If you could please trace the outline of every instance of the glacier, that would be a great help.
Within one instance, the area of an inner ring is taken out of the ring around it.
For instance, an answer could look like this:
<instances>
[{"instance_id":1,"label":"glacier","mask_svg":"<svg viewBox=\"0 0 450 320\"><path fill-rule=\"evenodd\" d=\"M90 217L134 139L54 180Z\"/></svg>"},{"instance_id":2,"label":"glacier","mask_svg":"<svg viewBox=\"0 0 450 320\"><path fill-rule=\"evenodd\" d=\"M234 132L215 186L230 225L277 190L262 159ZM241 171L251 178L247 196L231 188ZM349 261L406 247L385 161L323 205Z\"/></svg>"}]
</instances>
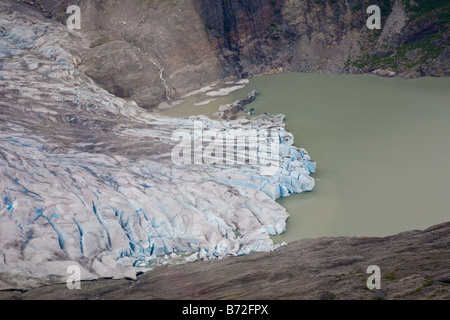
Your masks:
<instances>
[{"instance_id":1,"label":"glacier","mask_svg":"<svg viewBox=\"0 0 450 320\"><path fill-rule=\"evenodd\" d=\"M289 214L274 199L313 190L315 181L310 175L317 167L305 149L294 147L294 137L285 128L284 115L265 115L228 121L218 121L202 116L194 116L180 119L166 117L141 108L136 104L114 96L98 86L78 69L83 52L89 51L89 40L82 35L44 17L22 4L7 0L0 2L0 222L0 289L27 288L53 282L64 282L68 276L67 267L78 264L83 280L103 278L135 278L138 272L147 271L153 266L170 260L184 262L199 259L217 259L227 256L271 251L277 248L270 236L284 232ZM245 164L230 166L202 165L177 166L172 163L170 155L175 145L171 138L172 133L180 128L193 129L195 121L201 121L205 126L219 130L263 128L278 129L280 145L280 168L276 174L269 176L262 175L258 166Z\"/></svg>"}]
</instances>

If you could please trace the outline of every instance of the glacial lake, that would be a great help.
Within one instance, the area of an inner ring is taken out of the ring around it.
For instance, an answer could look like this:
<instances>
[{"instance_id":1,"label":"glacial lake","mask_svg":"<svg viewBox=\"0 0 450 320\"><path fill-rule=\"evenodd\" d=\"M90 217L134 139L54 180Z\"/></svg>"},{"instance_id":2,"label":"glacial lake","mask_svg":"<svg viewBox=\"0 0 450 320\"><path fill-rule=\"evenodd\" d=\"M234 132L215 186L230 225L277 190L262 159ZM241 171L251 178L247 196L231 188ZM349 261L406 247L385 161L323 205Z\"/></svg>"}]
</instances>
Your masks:
<instances>
[{"instance_id":1,"label":"glacial lake","mask_svg":"<svg viewBox=\"0 0 450 320\"><path fill-rule=\"evenodd\" d=\"M267 113L286 114L287 129L295 135L295 146L305 148L319 167L314 175L316 186L312 192L295 195L277 200L290 213L286 233L272 238L277 242L324 236L385 236L415 229L424 229L438 223L450 221L450 78L425 78L405 80L397 78L384 78L371 75L344 75L287 73L252 78L246 87L203 106L193 106L192 102L199 97L188 97L182 105L160 112L170 116L183 116L203 114L210 116L217 111L220 104L230 103L243 98L253 89L258 89L260 93L256 101L246 108L254 107L257 114Z\"/></svg>"}]
</instances>

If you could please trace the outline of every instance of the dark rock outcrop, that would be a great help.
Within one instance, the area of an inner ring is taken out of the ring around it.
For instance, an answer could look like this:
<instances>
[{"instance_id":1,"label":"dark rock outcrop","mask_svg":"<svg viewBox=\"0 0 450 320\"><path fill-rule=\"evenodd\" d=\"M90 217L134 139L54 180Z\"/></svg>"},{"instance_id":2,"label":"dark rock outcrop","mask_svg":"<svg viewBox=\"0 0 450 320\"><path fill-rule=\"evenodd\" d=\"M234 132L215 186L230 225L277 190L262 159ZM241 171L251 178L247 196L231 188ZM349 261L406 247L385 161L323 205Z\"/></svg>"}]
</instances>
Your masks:
<instances>
[{"instance_id":1,"label":"dark rock outcrop","mask_svg":"<svg viewBox=\"0 0 450 320\"><path fill-rule=\"evenodd\" d=\"M230 104L222 105L219 108L218 112L214 113L214 115L220 119L233 119L240 112L245 110L245 106L251 103L256 100L257 95L259 94L258 90L252 90L247 96L245 99L239 100L234 102ZM228 115L230 112L232 116L228 117Z\"/></svg>"},{"instance_id":2,"label":"dark rock outcrop","mask_svg":"<svg viewBox=\"0 0 450 320\"><path fill-rule=\"evenodd\" d=\"M242 100L242 104L245 106L255 101L259 93L259 91L255 89L256 90L252 90L247 96L248 97Z\"/></svg>"},{"instance_id":3,"label":"dark rock outcrop","mask_svg":"<svg viewBox=\"0 0 450 320\"><path fill-rule=\"evenodd\" d=\"M370 15L366 11L368 3L360 0L340 1L329 1L259 0L241 1L197 0L199 11L205 23L210 40L227 72L239 76L289 71L312 72L342 72L367 73L381 68L393 71L397 75L407 77L425 75L450 76L449 61L449 5L444 1L434 1L430 4L425 1L417 1L416 6L411 5L409 1L393 0L374 0L369 4L380 6L382 21L382 30L369 30L366 26L366 22ZM408 59L405 55L413 50L417 50L415 58Z\"/></svg>"}]
</instances>

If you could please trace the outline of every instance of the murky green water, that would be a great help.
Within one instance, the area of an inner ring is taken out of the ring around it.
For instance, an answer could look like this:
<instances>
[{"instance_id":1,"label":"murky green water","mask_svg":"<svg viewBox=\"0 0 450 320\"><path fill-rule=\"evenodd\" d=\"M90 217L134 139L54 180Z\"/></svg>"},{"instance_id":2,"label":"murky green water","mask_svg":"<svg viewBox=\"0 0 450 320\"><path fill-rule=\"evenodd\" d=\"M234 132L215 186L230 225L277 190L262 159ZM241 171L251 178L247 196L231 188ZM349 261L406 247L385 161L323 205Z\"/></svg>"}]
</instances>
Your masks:
<instances>
[{"instance_id":1,"label":"murky green water","mask_svg":"<svg viewBox=\"0 0 450 320\"><path fill-rule=\"evenodd\" d=\"M195 107L186 105L163 111L166 115L183 116L194 114L210 115L217 110L218 105L244 98L254 88L260 91L259 97L252 105L258 114L265 112L286 114L287 129L295 135L295 145L304 147L318 164L318 170L314 177L317 183L314 191L278 200L291 214L285 234L275 237L277 241L291 241L303 238L323 236L384 236L414 229L422 229L441 222L450 221L450 78L425 78L409 80L376 77L371 75L287 74L253 78L247 87L206 106Z\"/></svg>"}]
</instances>

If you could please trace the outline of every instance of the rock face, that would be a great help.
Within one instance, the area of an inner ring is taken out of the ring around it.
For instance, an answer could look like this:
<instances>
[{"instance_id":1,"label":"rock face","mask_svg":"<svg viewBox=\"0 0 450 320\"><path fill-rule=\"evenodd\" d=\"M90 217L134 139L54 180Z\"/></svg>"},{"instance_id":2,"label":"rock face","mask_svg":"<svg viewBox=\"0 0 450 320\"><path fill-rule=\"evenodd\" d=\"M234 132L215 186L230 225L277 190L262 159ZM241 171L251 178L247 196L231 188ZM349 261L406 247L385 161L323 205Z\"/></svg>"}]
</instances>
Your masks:
<instances>
[{"instance_id":1,"label":"rock face","mask_svg":"<svg viewBox=\"0 0 450 320\"><path fill-rule=\"evenodd\" d=\"M79 0L69 2L80 5L82 15L82 31L91 40L91 49L83 52L83 67L87 75L98 81L110 92L135 100L142 107L152 107L161 99L175 99L220 79L249 77L253 75L291 71L308 72L334 72L369 73L378 70L376 74L409 77L426 76L450 76L450 63L448 5L445 1L434 1L430 4L425 0L410 1L394 0L373 0L371 4L380 6L382 17L382 30L368 30L366 22L370 15L366 13L367 5L363 0L338 1L288 0L237 0L133 1ZM68 1L45 0L22 0L38 7L51 17L65 23L68 15L63 11L70 5Z\"/></svg>"},{"instance_id":2,"label":"rock face","mask_svg":"<svg viewBox=\"0 0 450 320\"><path fill-rule=\"evenodd\" d=\"M64 24L69 16L65 11L69 5L79 5L81 12L81 31L75 31L90 41L90 47L81 52L82 58L81 65L86 74L96 81L111 93L134 100L142 107L149 108L157 105L162 100L174 99L224 77L222 69L208 41L201 18L190 1L138 1L128 2L122 1L92 0L64 1L42 0L34 1L24 0L24 2L31 3L41 9L50 17Z\"/></svg>"},{"instance_id":3,"label":"rock face","mask_svg":"<svg viewBox=\"0 0 450 320\"><path fill-rule=\"evenodd\" d=\"M449 64L449 37L448 4L444 1L435 1L431 5L425 1L417 1L413 2L396 0L386 1L372 1L371 5L377 5L381 8L382 22L382 30L369 30L366 26L366 22L370 15L366 13L367 3L359 0L342 1L282 0L218 1L198 0L200 13L206 23L209 38L227 72L239 76L289 71L312 72L370 72L377 69L392 69L396 75L407 77L414 75L450 75Z\"/></svg>"},{"instance_id":4,"label":"rock face","mask_svg":"<svg viewBox=\"0 0 450 320\"><path fill-rule=\"evenodd\" d=\"M119 97L132 99L142 106L150 106L167 98L170 94L170 88L167 93L164 84L158 76L160 73L160 67L152 62L150 58L141 52L138 47L132 45L125 41L111 41L104 44L96 46L87 52L83 57L83 62L79 65L79 69L94 80L97 83L109 92ZM139 74L139 79L135 76Z\"/></svg>"},{"instance_id":5,"label":"rock face","mask_svg":"<svg viewBox=\"0 0 450 320\"><path fill-rule=\"evenodd\" d=\"M450 252L450 222L421 231L411 231L384 238L328 238L306 239L295 242L270 253L258 253L247 256L226 258L218 261L196 262L181 266L158 267L151 272L138 277L137 281L117 280L103 280L81 283L81 290L68 290L65 284L37 288L26 292L0 292L0 299L184 299L212 300L216 299L263 300L330 299L343 300L347 299L366 300L378 299L419 300L429 299L444 300L450 299L450 271L448 267ZM365 284L370 275L365 272L370 265L378 265L381 271L381 290L369 290Z\"/></svg>"}]
</instances>

